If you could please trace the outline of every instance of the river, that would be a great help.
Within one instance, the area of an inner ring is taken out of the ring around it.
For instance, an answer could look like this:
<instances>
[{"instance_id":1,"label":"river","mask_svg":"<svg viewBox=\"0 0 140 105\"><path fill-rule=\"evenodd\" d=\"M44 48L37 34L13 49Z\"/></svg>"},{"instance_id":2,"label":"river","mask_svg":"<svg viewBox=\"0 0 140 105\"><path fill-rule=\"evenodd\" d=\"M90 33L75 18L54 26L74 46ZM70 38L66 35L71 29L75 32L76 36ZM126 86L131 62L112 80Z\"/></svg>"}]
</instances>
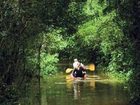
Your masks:
<instances>
[{"instance_id":1,"label":"river","mask_svg":"<svg viewBox=\"0 0 140 105\"><path fill-rule=\"evenodd\" d=\"M60 74L59 75L51 76L49 76L46 80L44 79L41 80L40 88L37 88L36 83L32 84L32 85L28 91L23 92L26 93L26 96L21 99L19 105L128 105L129 99L129 93L127 88L125 85L112 81L108 79L104 79L101 77L97 76L93 76L89 75L86 80L82 80L74 81L70 80L68 75ZM40 95L37 94L40 93Z\"/></svg>"}]
</instances>

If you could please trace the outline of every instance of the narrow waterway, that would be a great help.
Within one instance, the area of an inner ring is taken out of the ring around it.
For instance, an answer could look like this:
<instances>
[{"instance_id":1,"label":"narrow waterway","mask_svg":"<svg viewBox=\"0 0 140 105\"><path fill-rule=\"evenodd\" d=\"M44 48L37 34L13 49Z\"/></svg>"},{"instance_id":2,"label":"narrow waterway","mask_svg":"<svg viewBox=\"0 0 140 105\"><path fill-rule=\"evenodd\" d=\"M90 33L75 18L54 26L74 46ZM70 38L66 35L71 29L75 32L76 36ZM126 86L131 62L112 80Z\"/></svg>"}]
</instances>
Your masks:
<instances>
[{"instance_id":1,"label":"narrow waterway","mask_svg":"<svg viewBox=\"0 0 140 105\"><path fill-rule=\"evenodd\" d=\"M21 98L19 102L19 105L128 105L129 103L129 93L127 88L122 84L113 81L111 80L101 78L103 77L93 75L89 75L86 80L79 80L73 81L71 80L69 75L59 74L60 75L50 76L45 79L42 79L39 87L38 82L39 81L35 81L27 86L25 90L21 90L23 91L23 96L22 94Z\"/></svg>"},{"instance_id":2,"label":"narrow waterway","mask_svg":"<svg viewBox=\"0 0 140 105\"><path fill-rule=\"evenodd\" d=\"M55 76L51 76L46 80L41 80L41 87L39 91L41 92L40 103L42 105L128 105L129 95L127 89L124 85L117 83L107 79L103 79L100 77L94 77L90 76L85 80L72 81L68 76L64 75L60 74L62 75ZM24 102L20 102L24 105L29 105L26 103L28 102L29 104L30 105L39 105L38 101L37 103L38 97L36 96L32 96L35 94L30 94L28 98L26 97L25 96L26 100L24 98ZM35 90L31 88L30 93L35 93ZM34 86L31 87L34 88ZM30 103L28 101L30 100Z\"/></svg>"}]
</instances>

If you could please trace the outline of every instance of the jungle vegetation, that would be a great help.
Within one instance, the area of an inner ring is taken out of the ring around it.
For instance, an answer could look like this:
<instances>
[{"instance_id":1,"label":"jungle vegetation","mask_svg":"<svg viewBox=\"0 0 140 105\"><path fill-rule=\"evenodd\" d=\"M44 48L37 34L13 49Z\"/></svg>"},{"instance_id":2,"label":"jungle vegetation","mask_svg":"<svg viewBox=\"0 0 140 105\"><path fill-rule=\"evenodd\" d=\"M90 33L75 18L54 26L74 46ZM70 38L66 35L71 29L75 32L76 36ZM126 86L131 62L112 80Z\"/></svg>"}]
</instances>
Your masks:
<instances>
[{"instance_id":1,"label":"jungle vegetation","mask_svg":"<svg viewBox=\"0 0 140 105\"><path fill-rule=\"evenodd\" d=\"M123 79L127 81L130 87L131 94L131 98L130 103L133 105L138 105L140 102L140 59L140 34L140 2L137 0L1 0L0 5L0 95L0 103L4 103L10 98L10 102L15 102L18 98L18 90L25 85L27 81L31 81L33 77L34 78L38 78L38 82L40 82L40 77L47 76L61 71L58 67L58 64L67 61L68 63L73 61L74 58L79 58L83 63L88 63L93 62L96 66L98 71L108 74L111 77L119 79Z\"/></svg>"}]
</instances>

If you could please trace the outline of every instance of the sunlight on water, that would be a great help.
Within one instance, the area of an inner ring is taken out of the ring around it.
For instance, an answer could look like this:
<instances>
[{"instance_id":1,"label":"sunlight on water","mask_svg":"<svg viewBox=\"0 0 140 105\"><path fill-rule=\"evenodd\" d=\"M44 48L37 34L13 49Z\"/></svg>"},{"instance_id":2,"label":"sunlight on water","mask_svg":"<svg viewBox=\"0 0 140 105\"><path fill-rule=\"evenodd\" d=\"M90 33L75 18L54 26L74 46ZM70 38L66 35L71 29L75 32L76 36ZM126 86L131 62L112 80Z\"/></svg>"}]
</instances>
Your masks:
<instances>
[{"instance_id":1,"label":"sunlight on water","mask_svg":"<svg viewBox=\"0 0 140 105\"><path fill-rule=\"evenodd\" d=\"M46 80L42 80L41 83L41 105L128 105L128 103L127 103L129 99L128 91L124 88L122 84L114 83L107 80L102 80L101 78L97 78L97 76L90 76L85 80L80 80L74 81L69 78L69 76L60 75L58 76L54 76L50 77L46 82ZM37 98L29 98L25 100L30 101L28 100L33 101L28 104L22 104L25 105L38 105L40 104L35 104L37 100L35 99ZM31 95L33 97L37 97L32 95ZM34 103L32 104L30 103Z\"/></svg>"},{"instance_id":2,"label":"sunlight on water","mask_svg":"<svg viewBox=\"0 0 140 105\"><path fill-rule=\"evenodd\" d=\"M70 76L71 75L66 75L60 74L62 75L51 76L44 80L42 78L40 89L38 86L36 81L27 88L29 89L23 90L23 95L20 101L20 105L128 105L129 99L129 95L127 90L123 85L107 79L103 79L97 75L88 75L88 76L85 81L80 79L73 81ZM39 92L41 92L41 95L39 95Z\"/></svg>"}]
</instances>

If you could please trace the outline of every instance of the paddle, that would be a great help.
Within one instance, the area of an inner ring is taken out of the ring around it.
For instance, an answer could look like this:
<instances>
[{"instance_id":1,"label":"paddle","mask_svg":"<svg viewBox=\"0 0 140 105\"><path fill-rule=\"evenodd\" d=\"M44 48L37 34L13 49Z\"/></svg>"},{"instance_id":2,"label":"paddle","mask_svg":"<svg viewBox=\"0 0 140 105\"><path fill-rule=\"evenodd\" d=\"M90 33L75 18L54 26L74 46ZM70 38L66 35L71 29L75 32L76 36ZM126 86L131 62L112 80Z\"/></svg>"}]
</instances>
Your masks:
<instances>
[{"instance_id":1,"label":"paddle","mask_svg":"<svg viewBox=\"0 0 140 105\"><path fill-rule=\"evenodd\" d=\"M94 64L90 64L86 66L85 66L87 70L94 71L95 69L95 65ZM73 68L67 68L65 72L68 73L72 72L73 70Z\"/></svg>"}]
</instances>

